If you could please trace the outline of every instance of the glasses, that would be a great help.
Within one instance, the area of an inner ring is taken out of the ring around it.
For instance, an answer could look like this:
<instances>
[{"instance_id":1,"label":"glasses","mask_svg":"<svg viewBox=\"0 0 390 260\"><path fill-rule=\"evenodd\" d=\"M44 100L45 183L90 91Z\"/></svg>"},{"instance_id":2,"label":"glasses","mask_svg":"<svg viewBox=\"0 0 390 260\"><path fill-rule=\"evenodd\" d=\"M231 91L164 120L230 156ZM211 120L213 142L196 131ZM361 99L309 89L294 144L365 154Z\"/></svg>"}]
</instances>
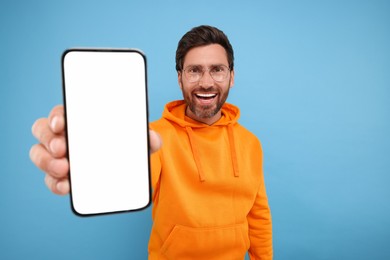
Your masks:
<instances>
[{"instance_id":1,"label":"glasses","mask_svg":"<svg viewBox=\"0 0 390 260\"><path fill-rule=\"evenodd\" d=\"M227 78L230 71L230 70L227 66L223 65L219 65L211 66L210 68L206 69L201 66L195 65L191 65L183 69L184 74L186 78L190 83L194 83L199 81L203 76L206 70L207 71L208 71L212 79L217 82L222 82Z\"/></svg>"}]
</instances>

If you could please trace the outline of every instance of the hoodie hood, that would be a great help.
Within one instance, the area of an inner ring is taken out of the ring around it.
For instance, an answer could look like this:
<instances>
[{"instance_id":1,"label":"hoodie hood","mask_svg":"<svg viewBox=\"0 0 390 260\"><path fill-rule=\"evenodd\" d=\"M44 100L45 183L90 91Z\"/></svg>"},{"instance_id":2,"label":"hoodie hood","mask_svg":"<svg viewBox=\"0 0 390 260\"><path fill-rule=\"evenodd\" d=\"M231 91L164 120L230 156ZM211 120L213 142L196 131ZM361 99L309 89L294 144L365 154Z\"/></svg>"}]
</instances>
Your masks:
<instances>
[{"instance_id":1,"label":"hoodie hood","mask_svg":"<svg viewBox=\"0 0 390 260\"><path fill-rule=\"evenodd\" d=\"M203 170L201 157L206 155L200 155L197 142L196 130L200 128L217 127L226 127L227 129L232 165L235 177L239 177L239 167L237 158L234 131L234 125L236 125L240 115L239 108L231 104L225 103L222 108L221 118L211 126L194 120L186 116L185 113L187 105L184 100L179 100L168 103L165 107L162 117L184 128L187 133L198 172L200 181L202 182L206 180L205 172Z\"/></svg>"}]
</instances>

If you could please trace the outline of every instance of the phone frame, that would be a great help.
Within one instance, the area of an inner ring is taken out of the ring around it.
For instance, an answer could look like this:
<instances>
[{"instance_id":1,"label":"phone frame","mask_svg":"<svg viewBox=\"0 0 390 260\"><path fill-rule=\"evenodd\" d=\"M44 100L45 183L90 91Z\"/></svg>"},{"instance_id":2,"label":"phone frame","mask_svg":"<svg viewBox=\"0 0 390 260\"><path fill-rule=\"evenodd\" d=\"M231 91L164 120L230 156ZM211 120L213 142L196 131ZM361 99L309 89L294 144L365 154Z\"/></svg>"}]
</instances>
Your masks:
<instances>
[{"instance_id":1,"label":"phone frame","mask_svg":"<svg viewBox=\"0 0 390 260\"><path fill-rule=\"evenodd\" d=\"M76 210L74 204L74 200L72 190L72 176L70 167L68 172L70 187L70 201L72 212L76 215L80 217L87 217L105 215L110 215L114 214L123 213L134 212L143 210L147 208L151 205L152 201L151 174L150 157L149 122L148 86L147 65L147 61L146 56L141 50L133 48L85 48L79 47L75 48L71 48L67 49L63 52L61 57L62 87L62 93L64 109L65 127L65 135L67 148L66 150L66 154L70 166L71 164L69 153L70 153L69 148L68 130L67 113L66 87L65 76L65 56L71 52L113 52L117 53L126 52L134 52L140 54L142 57L144 62L145 84L145 90L146 118L145 133L148 135L146 139L147 143L147 152L148 154L147 159L148 167L147 165L148 175L148 201L146 205L142 207L133 209L127 209L115 211L86 214L81 213Z\"/></svg>"}]
</instances>

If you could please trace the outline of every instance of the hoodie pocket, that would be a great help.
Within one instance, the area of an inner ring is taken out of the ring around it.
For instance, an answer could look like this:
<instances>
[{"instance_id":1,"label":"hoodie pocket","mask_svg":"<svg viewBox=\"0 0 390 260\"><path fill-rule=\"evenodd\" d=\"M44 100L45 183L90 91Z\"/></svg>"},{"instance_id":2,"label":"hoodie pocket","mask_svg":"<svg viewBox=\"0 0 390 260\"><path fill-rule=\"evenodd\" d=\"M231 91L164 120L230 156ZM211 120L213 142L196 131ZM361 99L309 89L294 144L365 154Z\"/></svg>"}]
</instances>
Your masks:
<instances>
[{"instance_id":1,"label":"hoodie pocket","mask_svg":"<svg viewBox=\"0 0 390 260\"><path fill-rule=\"evenodd\" d=\"M173 229L164 243L161 249L161 254L165 255L168 259L238 259L243 260L250 244L248 234L248 229L246 224L236 224L227 226L207 228L195 228L177 225Z\"/></svg>"}]
</instances>

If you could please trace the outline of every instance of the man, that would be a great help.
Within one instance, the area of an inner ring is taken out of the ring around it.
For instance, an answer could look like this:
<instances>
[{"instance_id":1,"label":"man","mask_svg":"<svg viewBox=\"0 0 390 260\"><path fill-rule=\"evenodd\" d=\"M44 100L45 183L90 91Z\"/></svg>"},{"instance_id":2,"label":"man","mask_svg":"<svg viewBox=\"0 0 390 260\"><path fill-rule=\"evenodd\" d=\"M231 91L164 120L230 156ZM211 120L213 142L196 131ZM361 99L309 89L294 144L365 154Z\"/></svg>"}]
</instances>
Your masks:
<instances>
[{"instance_id":1,"label":"man","mask_svg":"<svg viewBox=\"0 0 390 260\"><path fill-rule=\"evenodd\" d=\"M251 259L272 259L272 232L271 217L266 194L262 169L262 152L259 140L238 123L239 109L233 105L225 103L230 89L234 83L234 58L232 46L224 33L216 28L208 26L199 26L186 33L179 42L176 54L176 67L179 85L182 91L184 100L171 102L166 105L162 118L151 123L150 141L152 153L151 158L153 198L153 224L149 244L149 259L244 259L247 250ZM46 173L46 184L54 193L65 194L69 192L68 173L69 169L64 136L64 127L63 106L58 106L53 109L48 119L38 119L33 127L33 133L41 143L32 147L30 154L32 161Z\"/></svg>"}]
</instances>

